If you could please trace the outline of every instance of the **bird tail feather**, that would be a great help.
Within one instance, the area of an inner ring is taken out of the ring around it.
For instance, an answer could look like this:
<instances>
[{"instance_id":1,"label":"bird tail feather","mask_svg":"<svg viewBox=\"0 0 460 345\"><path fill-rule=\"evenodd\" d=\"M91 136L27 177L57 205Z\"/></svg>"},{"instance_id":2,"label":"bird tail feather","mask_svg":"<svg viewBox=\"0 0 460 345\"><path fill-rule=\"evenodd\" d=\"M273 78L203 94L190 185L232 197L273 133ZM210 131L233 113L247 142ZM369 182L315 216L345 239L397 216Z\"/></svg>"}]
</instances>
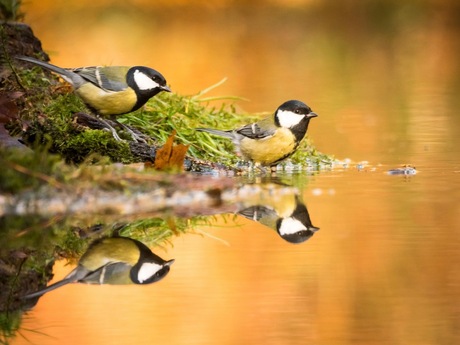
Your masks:
<instances>
[{"instance_id":1,"label":"bird tail feather","mask_svg":"<svg viewBox=\"0 0 460 345\"><path fill-rule=\"evenodd\" d=\"M74 86L78 88L85 81L82 77L75 73L71 71L51 64L31 57L25 56L15 56L16 59L32 63L46 69L56 73L60 75L68 82Z\"/></svg>"},{"instance_id":2,"label":"bird tail feather","mask_svg":"<svg viewBox=\"0 0 460 345\"><path fill-rule=\"evenodd\" d=\"M235 137L231 131L224 131L215 129L205 128L196 128L197 131L206 132L220 136L232 139Z\"/></svg>"},{"instance_id":3,"label":"bird tail feather","mask_svg":"<svg viewBox=\"0 0 460 345\"><path fill-rule=\"evenodd\" d=\"M41 296L46 293L56 289L62 286L75 281L74 279L70 278L66 278L64 279L59 281L53 284L48 286L45 288L35 292L23 296L23 299L30 299Z\"/></svg>"},{"instance_id":4,"label":"bird tail feather","mask_svg":"<svg viewBox=\"0 0 460 345\"><path fill-rule=\"evenodd\" d=\"M79 265L74 269L63 279L38 291L23 296L23 299L30 299L41 296L44 294L56 289L67 284L77 282L81 280L91 273L91 271L83 266Z\"/></svg>"}]
</instances>

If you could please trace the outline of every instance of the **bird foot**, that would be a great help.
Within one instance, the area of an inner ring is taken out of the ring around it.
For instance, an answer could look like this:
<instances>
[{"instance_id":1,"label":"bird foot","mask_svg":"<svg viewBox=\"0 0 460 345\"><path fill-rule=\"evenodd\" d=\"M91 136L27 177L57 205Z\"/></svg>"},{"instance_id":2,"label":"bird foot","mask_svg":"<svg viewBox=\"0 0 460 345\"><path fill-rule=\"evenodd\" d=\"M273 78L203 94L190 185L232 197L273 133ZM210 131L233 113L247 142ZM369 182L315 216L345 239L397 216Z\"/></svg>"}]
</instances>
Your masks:
<instances>
[{"instance_id":1,"label":"bird foot","mask_svg":"<svg viewBox=\"0 0 460 345\"><path fill-rule=\"evenodd\" d=\"M91 115L81 112L74 115L78 124L86 126L92 129L98 129L107 130L111 132L113 137L117 141L123 142L125 140L121 138L114 127L119 126L131 135L132 141L147 144L150 137L142 133L138 130L129 126L119 122L115 119L105 119L99 116L95 116Z\"/></svg>"},{"instance_id":2,"label":"bird foot","mask_svg":"<svg viewBox=\"0 0 460 345\"><path fill-rule=\"evenodd\" d=\"M140 142L146 144L147 144L147 140L151 138L150 137L142 133L136 129L132 128L129 126L116 121L120 126L130 134L133 141L136 142Z\"/></svg>"},{"instance_id":3,"label":"bird foot","mask_svg":"<svg viewBox=\"0 0 460 345\"><path fill-rule=\"evenodd\" d=\"M79 112L74 115L74 120L76 124L92 129L101 130L107 130L111 132L115 140L119 141L123 141L118 134L111 124L106 120L98 116L91 115L83 112Z\"/></svg>"},{"instance_id":4,"label":"bird foot","mask_svg":"<svg viewBox=\"0 0 460 345\"><path fill-rule=\"evenodd\" d=\"M106 120L99 117L98 118L101 122L105 124L107 130L111 131L111 132L113 136L116 141L126 141L120 138L120 137L113 126L110 125Z\"/></svg>"}]
</instances>

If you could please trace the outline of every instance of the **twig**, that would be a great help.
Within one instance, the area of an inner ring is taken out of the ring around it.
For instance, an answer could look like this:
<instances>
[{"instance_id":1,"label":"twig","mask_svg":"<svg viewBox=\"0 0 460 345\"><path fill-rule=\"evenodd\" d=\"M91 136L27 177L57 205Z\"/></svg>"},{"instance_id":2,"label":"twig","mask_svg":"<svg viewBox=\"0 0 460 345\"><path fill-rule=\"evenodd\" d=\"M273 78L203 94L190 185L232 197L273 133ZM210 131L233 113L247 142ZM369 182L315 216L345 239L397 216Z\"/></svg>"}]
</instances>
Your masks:
<instances>
[{"instance_id":1,"label":"twig","mask_svg":"<svg viewBox=\"0 0 460 345\"><path fill-rule=\"evenodd\" d=\"M26 87L22 84L18 74L17 73L12 63L11 58L8 53L6 46L6 37L5 29L3 25L0 25L0 33L2 44L1 44L3 52L3 54L8 65L12 71L15 79L17 83L22 89L23 91L27 91Z\"/></svg>"},{"instance_id":2,"label":"twig","mask_svg":"<svg viewBox=\"0 0 460 345\"><path fill-rule=\"evenodd\" d=\"M54 178L41 173L32 171L21 165L11 162L7 161L3 161L6 165L10 167L10 168L22 173L42 180L46 182L56 188L60 189L64 189L65 186Z\"/></svg>"}]
</instances>

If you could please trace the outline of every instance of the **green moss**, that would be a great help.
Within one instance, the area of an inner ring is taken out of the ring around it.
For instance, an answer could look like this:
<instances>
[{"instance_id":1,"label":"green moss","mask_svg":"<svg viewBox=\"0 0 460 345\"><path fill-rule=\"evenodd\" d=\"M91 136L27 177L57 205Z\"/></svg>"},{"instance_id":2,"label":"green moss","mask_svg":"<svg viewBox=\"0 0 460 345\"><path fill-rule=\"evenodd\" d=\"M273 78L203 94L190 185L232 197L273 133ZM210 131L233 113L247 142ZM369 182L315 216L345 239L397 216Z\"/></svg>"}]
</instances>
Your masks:
<instances>
[{"instance_id":1,"label":"green moss","mask_svg":"<svg viewBox=\"0 0 460 345\"><path fill-rule=\"evenodd\" d=\"M117 161L123 163L130 163L134 161L130 151L129 146L127 142L116 142L113 138L111 133L103 130L88 130L71 137L66 140L61 140L55 143L55 149L65 157L72 157L72 161L77 162L82 162L90 156L95 153L109 157L113 161Z\"/></svg>"},{"instance_id":2,"label":"green moss","mask_svg":"<svg viewBox=\"0 0 460 345\"><path fill-rule=\"evenodd\" d=\"M75 94L71 93L65 93L63 94L57 94L57 96L53 96L53 100L46 104L42 111L46 116L51 118L55 121L57 121L59 125L66 125L65 128L67 130L70 123L69 119L71 119L73 114L78 112L84 109L84 105L82 101Z\"/></svg>"},{"instance_id":3,"label":"green moss","mask_svg":"<svg viewBox=\"0 0 460 345\"><path fill-rule=\"evenodd\" d=\"M78 125L73 120L73 114L86 109L84 105L78 97L72 93L60 94L48 99L44 99L37 101L38 109L34 109L35 114L28 113L27 116L33 118L29 128L25 135L25 140L31 145L35 147L41 147L45 146L49 148L50 152L59 154L68 162L80 163L86 160L89 156L94 155L107 156L114 162L131 163L133 159L127 142L118 142L114 140L110 132L102 130L91 130Z\"/></svg>"}]
</instances>

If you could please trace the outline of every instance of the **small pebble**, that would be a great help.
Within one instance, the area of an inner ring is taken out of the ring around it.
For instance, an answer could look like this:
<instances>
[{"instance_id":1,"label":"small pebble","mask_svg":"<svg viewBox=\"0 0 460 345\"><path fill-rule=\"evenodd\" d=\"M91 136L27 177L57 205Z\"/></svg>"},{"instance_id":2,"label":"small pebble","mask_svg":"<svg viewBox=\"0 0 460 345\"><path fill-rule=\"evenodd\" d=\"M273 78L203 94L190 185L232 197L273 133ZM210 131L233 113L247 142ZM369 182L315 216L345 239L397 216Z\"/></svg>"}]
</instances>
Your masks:
<instances>
[{"instance_id":1,"label":"small pebble","mask_svg":"<svg viewBox=\"0 0 460 345\"><path fill-rule=\"evenodd\" d=\"M404 167L402 168L392 169L388 171L388 174L391 175L415 175L417 172L415 168L413 167Z\"/></svg>"}]
</instances>

